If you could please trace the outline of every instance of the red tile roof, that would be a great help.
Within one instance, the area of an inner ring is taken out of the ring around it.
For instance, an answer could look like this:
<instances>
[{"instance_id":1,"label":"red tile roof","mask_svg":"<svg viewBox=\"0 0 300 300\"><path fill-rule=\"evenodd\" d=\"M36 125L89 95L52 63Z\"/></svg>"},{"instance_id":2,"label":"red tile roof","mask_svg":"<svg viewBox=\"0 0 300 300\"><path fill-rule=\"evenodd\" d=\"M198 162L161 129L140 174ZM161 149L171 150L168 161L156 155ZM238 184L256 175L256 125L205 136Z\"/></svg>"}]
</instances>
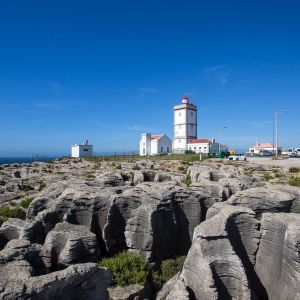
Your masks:
<instances>
[{"instance_id":1,"label":"red tile roof","mask_svg":"<svg viewBox=\"0 0 300 300\"><path fill-rule=\"evenodd\" d=\"M188 143L207 143L211 144L211 141L207 139L193 139Z\"/></svg>"},{"instance_id":2,"label":"red tile roof","mask_svg":"<svg viewBox=\"0 0 300 300\"><path fill-rule=\"evenodd\" d=\"M274 146L273 144L269 143L257 143L257 144L249 148L259 148L257 149L262 148L273 148Z\"/></svg>"},{"instance_id":3,"label":"red tile roof","mask_svg":"<svg viewBox=\"0 0 300 300\"><path fill-rule=\"evenodd\" d=\"M161 135L151 135L151 139L156 140L158 140L162 138L163 134L159 134Z\"/></svg>"}]
</instances>

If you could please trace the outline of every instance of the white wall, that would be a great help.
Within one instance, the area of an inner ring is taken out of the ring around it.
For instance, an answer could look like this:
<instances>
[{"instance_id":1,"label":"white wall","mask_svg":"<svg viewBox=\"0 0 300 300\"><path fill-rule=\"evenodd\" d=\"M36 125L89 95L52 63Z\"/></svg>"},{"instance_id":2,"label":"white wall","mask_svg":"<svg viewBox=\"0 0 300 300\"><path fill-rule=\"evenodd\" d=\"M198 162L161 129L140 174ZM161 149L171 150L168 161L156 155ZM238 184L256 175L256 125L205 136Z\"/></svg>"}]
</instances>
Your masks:
<instances>
[{"instance_id":1,"label":"white wall","mask_svg":"<svg viewBox=\"0 0 300 300\"><path fill-rule=\"evenodd\" d=\"M141 135L140 144L140 156L150 155L151 153L151 134L149 133L145 133Z\"/></svg>"},{"instance_id":2,"label":"white wall","mask_svg":"<svg viewBox=\"0 0 300 300\"><path fill-rule=\"evenodd\" d=\"M210 153L210 144L208 143L189 143L188 146L188 150L194 151L196 153L201 153L206 154Z\"/></svg>"},{"instance_id":3,"label":"white wall","mask_svg":"<svg viewBox=\"0 0 300 300\"><path fill-rule=\"evenodd\" d=\"M74 157L78 158L81 157L86 157L93 156L93 146L91 145L73 145L71 151L71 156Z\"/></svg>"},{"instance_id":4,"label":"white wall","mask_svg":"<svg viewBox=\"0 0 300 300\"><path fill-rule=\"evenodd\" d=\"M173 149L176 153L176 150L187 150L187 145L190 139L194 139L197 138L197 111L196 107L188 104L183 104L174 106L174 138Z\"/></svg>"}]
</instances>

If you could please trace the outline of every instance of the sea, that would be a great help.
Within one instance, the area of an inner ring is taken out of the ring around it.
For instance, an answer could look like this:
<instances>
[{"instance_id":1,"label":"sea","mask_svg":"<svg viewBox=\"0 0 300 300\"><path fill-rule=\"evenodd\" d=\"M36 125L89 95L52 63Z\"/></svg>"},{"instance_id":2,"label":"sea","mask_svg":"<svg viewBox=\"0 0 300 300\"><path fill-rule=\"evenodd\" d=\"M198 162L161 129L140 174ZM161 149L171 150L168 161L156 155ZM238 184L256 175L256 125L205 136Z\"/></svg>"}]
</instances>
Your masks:
<instances>
[{"instance_id":1,"label":"sea","mask_svg":"<svg viewBox=\"0 0 300 300\"><path fill-rule=\"evenodd\" d=\"M44 162L51 161L57 158L58 157L0 157L0 165L3 164L10 164L19 163L17 164L25 163L40 162Z\"/></svg>"}]
</instances>

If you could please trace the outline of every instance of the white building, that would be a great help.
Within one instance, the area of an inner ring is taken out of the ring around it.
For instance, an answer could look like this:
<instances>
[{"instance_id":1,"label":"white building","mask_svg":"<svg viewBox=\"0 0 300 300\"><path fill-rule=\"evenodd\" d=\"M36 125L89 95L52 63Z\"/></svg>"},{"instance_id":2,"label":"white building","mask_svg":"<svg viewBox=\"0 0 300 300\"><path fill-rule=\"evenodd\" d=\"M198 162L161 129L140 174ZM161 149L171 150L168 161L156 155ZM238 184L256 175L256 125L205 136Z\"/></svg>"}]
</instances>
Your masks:
<instances>
[{"instance_id":1,"label":"white building","mask_svg":"<svg viewBox=\"0 0 300 300\"><path fill-rule=\"evenodd\" d=\"M253 146L249 148L249 153L255 154L259 154L261 150L262 151L268 151L273 153L273 151L276 151L276 146L270 143L260 143L257 141L256 145ZM281 147L278 147L278 150L281 151Z\"/></svg>"},{"instance_id":2,"label":"white building","mask_svg":"<svg viewBox=\"0 0 300 300\"><path fill-rule=\"evenodd\" d=\"M173 151L176 153L184 153L188 148L188 143L193 139L197 139L197 108L194 104L190 103L187 96L182 96L182 103L174 106L174 132Z\"/></svg>"},{"instance_id":3,"label":"white building","mask_svg":"<svg viewBox=\"0 0 300 300\"><path fill-rule=\"evenodd\" d=\"M198 154L200 153L205 154L212 154L210 155L218 154L219 151L228 151L228 147L219 143L216 142L215 139L210 140L206 139L191 139L187 145L188 149L188 150L192 151Z\"/></svg>"},{"instance_id":4,"label":"white building","mask_svg":"<svg viewBox=\"0 0 300 300\"><path fill-rule=\"evenodd\" d=\"M88 142L88 140L87 140L81 145L76 145L78 144L72 145L71 152L71 156L77 158L84 157L88 157L93 156L93 145L89 145Z\"/></svg>"},{"instance_id":5,"label":"white building","mask_svg":"<svg viewBox=\"0 0 300 300\"><path fill-rule=\"evenodd\" d=\"M141 135L140 144L140 156L151 155L163 154L167 154L172 152L172 142L167 136L162 134L160 135L152 135L149 133L145 133Z\"/></svg>"}]
</instances>

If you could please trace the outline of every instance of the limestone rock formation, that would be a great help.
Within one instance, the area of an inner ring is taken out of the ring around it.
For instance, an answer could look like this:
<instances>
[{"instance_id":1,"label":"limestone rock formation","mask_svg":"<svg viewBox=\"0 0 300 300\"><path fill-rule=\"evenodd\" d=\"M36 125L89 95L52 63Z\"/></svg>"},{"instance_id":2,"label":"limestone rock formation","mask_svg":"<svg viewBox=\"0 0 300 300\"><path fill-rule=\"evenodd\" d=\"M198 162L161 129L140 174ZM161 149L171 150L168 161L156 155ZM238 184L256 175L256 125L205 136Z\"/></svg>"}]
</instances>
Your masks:
<instances>
[{"instance_id":1,"label":"limestone rock formation","mask_svg":"<svg viewBox=\"0 0 300 300\"><path fill-rule=\"evenodd\" d=\"M66 223L58 223L53 230L50 231L47 236L43 248L43 258L47 267L51 270L59 270L72 264L88 262L96 262L100 255L96 237L87 227L81 225L77 225Z\"/></svg>"},{"instance_id":2,"label":"limestone rock formation","mask_svg":"<svg viewBox=\"0 0 300 300\"><path fill-rule=\"evenodd\" d=\"M279 212L289 212L295 200L295 196L291 193L283 191L276 189L272 189L268 187L255 187L257 188L252 188L238 192L231 197L228 201L228 204L242 206L250 208L256 212L257 214L261 214L263 212L272 212L270 211Z\"/></svg>"},{"instance_id":3,"label":"limestone rock formation","mask_svg":"<svg viewBox=\"0 0 300 300\"><path fill-rule=\"evenodd\" d=\"M251 210L247 208L237 207L231 206L224 203L217 203L218 208L211 214L208 210L208 219L195 228L192 246L185 261L182 273L168 299L176 299L176 290L181 298L185 293L198 299L225 299L229 298L244 299L254 299L253 298L263 299L267 297L266 293L254 271L255 256L258 246L260 236L259 227L259 223L255 218L255 213Z\"/></svg>"},{"instance_id":4,"label":"limestone rock formation","mask_svg":"<svg viewBox=\"0 0 300 300\"><path fill-rule=\"evenodd\" d=\"M261 230L262 234L257 255L255 269L262 283L266 289L270 300L300 299L300 215L296 214L276 213L278 214L266 213L262 215L261 226Z\"/></svg>"},{"instance_id":5,"label":"limestone rock formation","mask_svg":"<svg viewBox=\"0 0 300 300\"><path fill-rule=\"evenodd\" d=\"M0 284L1 288L0 293L0 298L8 300L21 299L30 299L34 300L43 299L88 299L103 300L108 299L108 295L107 288L111 279L111 275L109 271L103 268L98 268L96 264L90 263L73 265L63 270L44 275L34 276L34 270L27 261L23 260L19 261L14 261L0 266Z\"/></svg>"}]
</instances>

